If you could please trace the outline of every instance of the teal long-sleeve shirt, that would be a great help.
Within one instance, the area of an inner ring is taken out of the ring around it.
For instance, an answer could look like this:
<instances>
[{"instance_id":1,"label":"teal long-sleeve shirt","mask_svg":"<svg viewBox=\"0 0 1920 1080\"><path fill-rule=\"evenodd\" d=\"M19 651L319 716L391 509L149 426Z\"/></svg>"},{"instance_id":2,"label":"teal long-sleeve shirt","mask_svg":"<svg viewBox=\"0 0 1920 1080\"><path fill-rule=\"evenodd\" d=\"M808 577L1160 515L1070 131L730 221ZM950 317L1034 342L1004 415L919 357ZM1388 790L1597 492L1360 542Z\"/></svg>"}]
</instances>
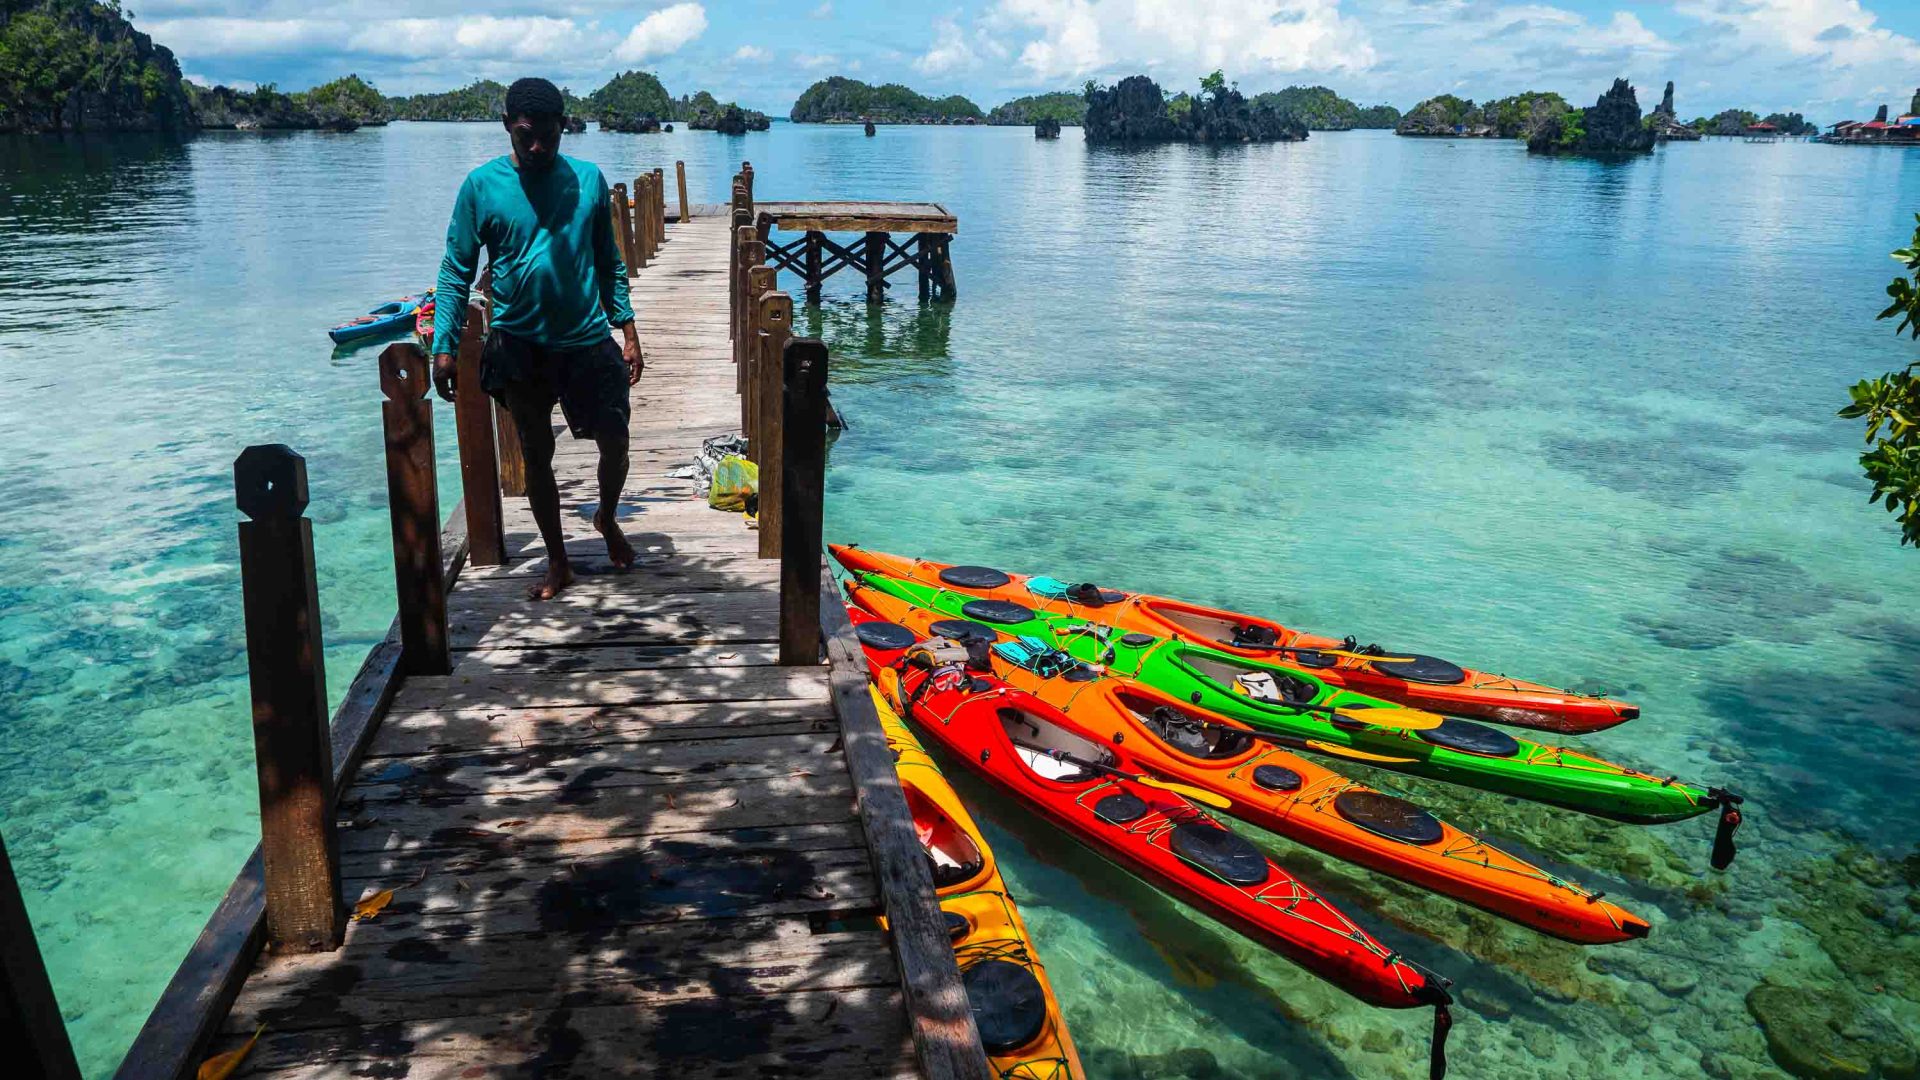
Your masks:
<instances>
[{"instance_id":1,"label":"teal long-sleeve shirt","mask_svg":"<svg viewBox=\"0 0 1920 1080\"><path fill-rule=\"evenodd\" d=\"M446 249L436 285L433 353L452 353L458 349L481 246L490 252L492 327L533 343L554 348L575 348L608 338L610 328L632 321L626 273L613 233L608 186L596 165L561 155L549 170L522 172L508 155L494 159L470 171L459 192L448 228Z\"/></svg>"}]
</instances>

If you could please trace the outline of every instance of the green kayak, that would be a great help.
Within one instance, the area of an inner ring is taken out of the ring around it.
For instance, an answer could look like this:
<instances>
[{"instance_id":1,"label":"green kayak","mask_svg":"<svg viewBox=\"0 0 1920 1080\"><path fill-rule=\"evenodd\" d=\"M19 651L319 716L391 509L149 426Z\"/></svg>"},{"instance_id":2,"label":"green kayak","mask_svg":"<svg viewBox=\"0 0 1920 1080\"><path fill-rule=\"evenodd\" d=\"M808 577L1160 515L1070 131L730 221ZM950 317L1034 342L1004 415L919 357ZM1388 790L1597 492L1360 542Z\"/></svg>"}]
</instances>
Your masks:
<instances>
[{"instance_id":1,"label":"green kayak","mask_svg":"<svg viewBox=\"0 0 1920 1080\"><path fill-rule=\"evenodd\" d=\"M1217 650L1137 633L1120 633L1080 617L1041 615L1011 602L990 600L881 575L861 573L856 578L880 591L951 618L990 625L1003 633L1029 636L1118 678L1135 680L1230 722L1287 736L1291 747L1628 822L1648 824L1684 820L1724 806L1722 826L1729 860L1731 831L1738 823L1739 796L1640 772L1567 748L1535 743L1480 724L1411 711L1365 695L1330 687L1306 673Z\"/></svg>"}]
</instances>

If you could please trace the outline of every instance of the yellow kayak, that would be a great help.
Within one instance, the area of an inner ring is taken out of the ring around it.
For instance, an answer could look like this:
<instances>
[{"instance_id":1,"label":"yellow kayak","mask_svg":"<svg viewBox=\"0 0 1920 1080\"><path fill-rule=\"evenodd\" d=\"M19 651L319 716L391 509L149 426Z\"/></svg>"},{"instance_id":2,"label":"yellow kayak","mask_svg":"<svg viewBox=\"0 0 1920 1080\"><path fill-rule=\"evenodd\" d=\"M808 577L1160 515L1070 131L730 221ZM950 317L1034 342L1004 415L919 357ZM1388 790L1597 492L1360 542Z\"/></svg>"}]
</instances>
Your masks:
<instances>
[{"instance_id":1,"label":"yellow kayak","mask_svg":"<svg viewBox=\"0 0 1920 1080\"><path fill-rule=\"evenodd\" d=\"M877 689L870 689L920 841L931 864L937 894L953 938L956 957L986 1052L998 1075L1009 1080L1085 1080L1086 1075L1060 1013L1054 990L1032 947L1030 936L978 827L927 752Z\"/></svg>"}]
</instances>

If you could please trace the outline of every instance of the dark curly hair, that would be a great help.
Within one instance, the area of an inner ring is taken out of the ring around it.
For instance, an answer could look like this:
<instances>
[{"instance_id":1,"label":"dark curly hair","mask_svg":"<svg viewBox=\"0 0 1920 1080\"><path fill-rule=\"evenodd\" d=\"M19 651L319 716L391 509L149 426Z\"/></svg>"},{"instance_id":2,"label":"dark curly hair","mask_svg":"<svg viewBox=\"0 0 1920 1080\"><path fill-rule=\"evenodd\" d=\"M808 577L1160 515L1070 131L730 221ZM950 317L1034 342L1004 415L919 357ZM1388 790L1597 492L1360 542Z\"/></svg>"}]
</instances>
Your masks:
<instances>
[{"instance_id":1,"label":"dark curly hair","mask_svg":"<svg viewBox=\"0 0 1920 1080\"><path fill-rule=\"evenodd\" d=\"M544 78L530 77L517 80L508 89L505 100L505 112L508 117L523 116L531 118L544 117L560 117L565 113L564 101L560 91L554 84Z\"/></svg>"}]
</instances>

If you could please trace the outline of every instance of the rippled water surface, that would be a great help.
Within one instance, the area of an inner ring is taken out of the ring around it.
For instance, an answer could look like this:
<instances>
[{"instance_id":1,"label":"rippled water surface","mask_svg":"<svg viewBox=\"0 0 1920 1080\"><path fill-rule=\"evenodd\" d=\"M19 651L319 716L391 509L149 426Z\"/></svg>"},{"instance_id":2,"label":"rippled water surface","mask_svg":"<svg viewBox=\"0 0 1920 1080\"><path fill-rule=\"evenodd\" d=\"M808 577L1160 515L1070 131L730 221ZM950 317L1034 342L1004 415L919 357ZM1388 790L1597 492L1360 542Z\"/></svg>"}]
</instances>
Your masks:
<instances>
[{"instance_id":1,"label":"rippled water surface","mask_svg":"<svg viewBox=\"0 0 1920 1080\"><path fill-rule=\"evenodd\" d=\"M1648 942L1584 950L1531 935L1264 836L1269 848L1400 950L1460 981L1454 1076L1778 1076L1749 993L1768 981L1847 1013L1832 1054L1889 1053L1920 1031L1920 858L1906 863L1920 815L1920 567L1856 475L1857 431L1831 417L1849 382L1912 358L1873 315L1920 200L1920 156L1793 144L1680 144L1626 165L1531 159L1518 146L1325 133L1299 145L1104 152L1009 131L781 127L765 135L578 136L567 147L619 176L684 158L696 200L718 201L741 158L754 160L761 197L938 199L961 217L954 306L866 305L844 280L800 321L833 344L835 397L854 424L833 449L828 535L880 547L1186 596L1640 702L1644 719L1588 741L1609 757L1746 791L1752 801L1740 859L1725 876L1704 870L1711 822L1636 829L1388 777L1372 777L1602 889L1656 924ZM229 465L244 444L284 440L308 457L332 693L336 699L393 608L373 350L331 351L324 327L432 280L449 202L464 170L503 149L497 127L411 124L352 134L210 135L183 145L132 139L0 141L0 806L7 841L89 1076L106 1075L257 835ZM1365 1008L1050 836L1023 813L973 787L1095 1076L1424 1076L1425 1017Z\"/></svg>"}]
</instances>

